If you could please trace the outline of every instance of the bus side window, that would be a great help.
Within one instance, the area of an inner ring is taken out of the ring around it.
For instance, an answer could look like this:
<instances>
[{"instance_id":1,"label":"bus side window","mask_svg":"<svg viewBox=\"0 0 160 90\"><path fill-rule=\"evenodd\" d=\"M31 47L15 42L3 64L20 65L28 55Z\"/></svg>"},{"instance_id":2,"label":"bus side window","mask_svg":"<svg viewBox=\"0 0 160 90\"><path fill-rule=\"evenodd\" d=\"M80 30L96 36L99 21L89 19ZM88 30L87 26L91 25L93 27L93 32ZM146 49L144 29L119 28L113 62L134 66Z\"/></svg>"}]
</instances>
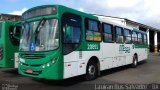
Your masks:
<instances>
[{"instance_id":1,"label":"bus side window","mask_svg":"<svg viewBox=\"0 0 160 90\"><path fill-rule=\"evenodd\" d=\"M20 45L19 44L19 39L15 38L14 39L13 33L14 35L14 26L10 26L9 29L9 37L11 41L12 44L16 46ZM18 26L16 28L15 36L20 37L20 32L21 28L22 27Z\"/></svg>"},{"instance_id":2,"label":"bus side window","mask_svg":"<svg viewBox=\"0 0 160 90\"><path fill-rule=\"evenodd\" d=\"M62 20L62 27L63 43L63 54L66 55L70 53L76 49L80 45L81 41L82 30L81 29L82 26L81 25L82 20L80 16L78 15L77 15L70 13L65 13L64 15L63 13Z\"/></svg>"},{"instance_id":3,"label":"bus side window","mask_svg":"<svg viewBox=\"0 0 160 90\"><path fill-rule=\"evenodd\" d=\"M138 41L137 32L134 32L133 30L132 35L132 41L135 45Z\"/></svg>"},{"instance_id":4,"label":"bus side window","mask_svg":"<svg viewBox=\"0 0 160 90\"><path fill-rule=\"evenodd\" d=\"M131 30L127 29L124 29L124 43L129 44L131 43Z\"/></svg>"},{"instance_id":5,"label":"bus side window","mask_svg":"<svg viewBox=\"0 0 160 90\"><path fill-rule=\"evenodd\" d=\"M142 33L138 33L138 43L141 44L142 44Z\"/></svg>"},{"instance_id":6,"label":"bus side window","mask_svg":"<svg viewBox=\"0 0 160 90\"><path fill-rule=\"evenodd\" d=\"M86 19L85 23L86 25L85 24L86 28L86 40L89 41L101 41L101 35L98 21L90 20Z\"/></svg>"},{"instance_id":7,"label":"bus side window","mask_svg":"<svg viewBox=\"0 0 160 90\"><path fill-rule=\"evenodd\" d=\"M145 34L143 34L143 44L147 44L147 35Z\"/></svg>"},{"instance_id":8,"label":"bus side window","mask_svg":"<svg viewBox=\"0 0 160 90\"><path fill-rule=\"evenodd\" d=\"M107 24L103 24L103 41L106 42L110 42L108 43L114 42L113 36L114 38L113 29L113 25Z\"/></svg>"},{"instance_id":9,"label":"bus side window","mask_svg":"<svg viewBox=\"0 0 160 90\"><path fill-rule=\"evenodd\" d=\"M21 32L21 27L20 26L16 26L16 31L15 29L14 36L15 36L19 38L20 38Z\"/></svg>"},{"instance_id":10,"label":"bus side window","mask_svg":"<svg viewBox=\"0 0 160 90\"><path fill-rule=\"evenodd\" d=\"M123 43L124 39L123 34L123 28L115 26L117 27L115 27L116 35L116 42L119 43Z\"/></svg>"}]
</instances>

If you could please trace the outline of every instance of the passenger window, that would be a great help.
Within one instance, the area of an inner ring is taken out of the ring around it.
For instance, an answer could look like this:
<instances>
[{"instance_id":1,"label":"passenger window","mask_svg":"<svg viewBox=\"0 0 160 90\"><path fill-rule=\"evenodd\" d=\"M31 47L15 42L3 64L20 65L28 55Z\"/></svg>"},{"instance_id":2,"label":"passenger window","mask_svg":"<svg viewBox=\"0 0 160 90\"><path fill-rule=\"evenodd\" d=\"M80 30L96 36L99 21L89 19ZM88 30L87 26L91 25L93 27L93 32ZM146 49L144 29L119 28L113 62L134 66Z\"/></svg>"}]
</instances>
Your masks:
<instances>
[{"instance_id":1,"label":"passenger window","mask_svg":"<svg viewBox=\"0 0 160 90\"><path fill-rule=\"evenodd\" d=\"M124 29L124 42L128 44L132 43L131 42L131 30L127 29Z\"/></svg>"},{"instance_id":2,"label":"passenger window","mask_svg":"<svg viewBox=\"0 0 160 90\"><path fill-rule=\"evenodd\" d=\"M103 30L104 40L102 41L107 42L113 42L113 28L112 30L113 26L109 24L103 24Z\"/></svg>"},{"instance_id":3,"label":"passenger window","mask_svg":"<svg viewBox=\"0 0 160 90\"><path fill-rule=\"evenodd\" d=\"M147 44L147 35L145 34L143 34L143 43L146 44Z\"/></svg>"},{"instance_id":4,"label":"passenger window","mask_svg":"<svg viewBox=\"0 0 160 90\"><path fill-rule=\"evenodd\" d=\"M124 38L123 37L123 28L119 27L115 27L116 33L116 42L119 43L123 43Z\"/></svg>"},{"instance_id":5,"label":"passenger window","mask_svg":"<svg viewBox=\"0 0 160 90\"><path fill-rule=\"evenodd\" d=\"M133 43L137 43L138 42L137 38L138 40L137 36L137 32L132 32L132 41Z\"/></svg>"},{"instance_id":6,"label":"passenger window","mask_svg":"<svg viewBox=\"0 0 160 90\"><path fill-rule=\"evenodd\" d=\"M97 21L88 20L88 30L97 31L99 31L98 26L98 25Z\"/></svg>"},{"instance_id":7,"label":"passenger window","mask_svg":"<svg viewBox=\"0 0 160 90\"><path fill-rule=\"evenodd\" d=\"M63 38L64 42L65 43L79 43L80 41L80 28L78 27L71 26L67 26L67 23L66 26L63 30L64 34L64 40Z\"/></svg>"},{"instance_id":8,"label":"passenger window","mask_svg":"<svg viewBox=\"0 0 160 90\"><path fill-rule=\"evenodd\" d=\"M62 27L63 35L62 33L63 37L63 54L65 55L71 53L73 51L79 46L81 38L81 17L77 15L69 13L65 13L62 17Z\"/></svg>"},{"instance_id":9,"label":"passenger window","mask_svg":"<svg viewBox=\"0 0 160 90\"><path fill-rule=\"evenodd\" d=\"M91 41L101 41L101 34L99 28L99 23L97 21L91 20L86 19L86 23L85 21L86 27L86 40Z\"/></svg>"},{"instance_id":10,"label":"passenger window","mask_svg":"<svg viewBox=\"0 0 160 90\"><path fill-rule=\"evenodd\" d=\"M138 33L138 43L141 44L142 44L142 33Z\"/></svg>"},{"instance_id":11,"label":"passenger window","mask_svg":"<svg viewBox=\"0 0 160 90\"><path fill-rule=\"evenodd\" d=\"M16 46L20 45L19 44L19 39L17 38L15 38L15 36L18 37L20 37L20 33L21 27L19 26L13 27L15 26L10 26L9 29L9 36L12 44ZM16 28L16 31L15 29L16 32L14 32L14 28Z\"/></svg>"}]
</instances>

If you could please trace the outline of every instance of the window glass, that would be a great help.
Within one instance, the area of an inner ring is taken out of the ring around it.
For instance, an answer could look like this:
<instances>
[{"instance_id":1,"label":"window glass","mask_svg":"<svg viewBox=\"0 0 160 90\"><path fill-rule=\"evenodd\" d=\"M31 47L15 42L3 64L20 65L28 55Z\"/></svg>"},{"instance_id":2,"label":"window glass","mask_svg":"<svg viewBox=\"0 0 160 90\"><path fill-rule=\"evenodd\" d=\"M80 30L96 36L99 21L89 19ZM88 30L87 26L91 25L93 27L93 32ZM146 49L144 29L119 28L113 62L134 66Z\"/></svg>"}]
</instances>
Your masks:
<instances>
[{"instance_id":1,"label":"window glass","mask_svg":"<svg viewBox=\"0 0 160 90\"><path fill-rule=\"evenodd\" d=\"M64 43L79 43L80 41L80 29L81 28L77 27L70 26L71 32L71 34L69 35L67 34L67 30L64 30ZM64 29L65 29L65 28L64 27Z\"/></svg>"},{"instance_id":2,"label":"window glass","mask_svg":"<svg viewBox=\"0 0 160 90\"><path fill-rule=\"evenodd\" d=\"M145 34L143 34L143 38L144 42L143 40L144 44L147 44L147 35Z\"/></svg>"},{"instance_id":3,"label":"window glass","mask_svg":"<svg viewBox=\"0 0 160 90\"><path fill-rule=\"evenodd\" d=\"M121 43L123 43L123 36L121 36L117 35L116 42Z\"/></svg>"},{"instance_id":4,"label":"window glass","mask_svg":"<svg viewBox=\"0 0 160 90\"><path fill-rule=\"evenodd\" d=\"M105 33L104 36L104 42L112 42L113 41L112 36L112 34L109 34Z\"/></svg>"},{"instance_id":5,"label":"window glass","mask_svg":"<svg viewBox=\"0 0 160 90\"><path fill-rule=\"evenodd\" d=\"M14 37L14 36L19 37L20 37L20 33L21 27L16 26L18 27L10 26L9 29L9 36L12 44L17 46L18 44L19 46L19 39ZM15 36L14 34L14 28L16 28Z\"/></svg>"},{"instance_id":6,"label":"window glass","mask_svg":"<svg viewBox=\"0 0 160 90\"><path fill-rule=\"evenodd\" d=\"M143 33L144 39L146 39L146 35L144 34Z\"/></svg>"},{"instance_id":7,"label":"window glass","mask_svg":"<svg viewBox=\"0 0 160 90\"><path fill-rule=\"evenodd\" d=\"M124 29L124 36L131 36L130 31L129 29Z\"/></svg>"},{"instance_id":8,"label":"window glass","mask_svg":"<svg viewBox=\"0 0 160 90\"><path fill-rule=\"evenodd\" d=\"M96 21L88 20L88 24L89 28L88 27L89 30L98 31L98 23Z\"/></svg>"},{"instance_id":9,"label":"window glass","mask_svg":"<svg viewBox=\"0 0 160 90\"><path fill-rule=\"evenodd\" d=\"M104 32L107 33L112 33L112 26L107 24L104 24Z\"/></svg>"},{"instance_id":10,"label":"window glass","mask_svg":"<svg viewBox=\"0 0 160 90\"><path fill-rule=\"evenodd\" d=\"M138 38L137 37L137 33L135 32L133 32L132 37Z\"/></svg>"},{"instance_id":11,"label":"window glass","mask_svg":"<svg viewBox=\"0 0 160 90\"><path fill-rule=\"evenodd\" d=\"M116 34L118 35L122 35L122 28L118 27L116 27Z\"/></svg>"},{"instance_id":12,"label":"window glass","mask_svg":"<svg viewBox=\"0 0 160 90\"><path fill-rule=\"evenodd\" d=\"M107 24L103 24L103 27L104 31L103 29L104 35L103 33L104 37L104 42L113 42L113 36L112 29L112 25Z\"/></svg>"},{"instance_id":13,"label":"window glass","mask_svg":"<svg viewBox=\"0 0 160 90\"><path fill-rule=\"evenodd\" d=\"M93 41L101 41L101 33L99 32L98 23L97 21L89 20L85 19L87 20L86 25L88 22L88 26L86 28L86 40Z\"/></svg>"},{"instance_id":14,"label":"window glass","mask_svg":"<svg viewBox=\"0 0 160 90\"><path fill-rule=\"evenodd\" d=\"M101 34L98 32L94 32L94 41L101 41Z\"/></svg>"},{"instance_id":15,"label":"window glass","mask_svg":"<svg viewBox=\"0 0 160 90\"><path fill-rule=\"evenodd\" d=\"M86 37L87 35L86 40L94 40L94 32L92 31L87 31L86 35Z\"/></svg>"},{"instance_id":16,"label":"window glass","mask_svg":"<svg viewBox=\"0 0 160 90\"><path fill-rule=\"evenodd\" d=\"M138 42L137 33L138 32L132 32L132 39L133 43L137 43Z\"/></svg>"},{"instance_id":17,"label":"window glass","mask_svg":"<svg viewBox=\"0 0 160 90\"><path fill-rule=\"evenodd\" d=\"M142 34L140 33L138 33L138 43L141 44L142 44Z\"/></svg>"},{"instance_id":18,"label":"window glass","mask_svg":"<svg viewBox=\"0 0 160 90\"><path fill-rule=\"evenodd\" d=\"M122 31L123 29L119 27L116 27L116 42L119 43L123 43L123 36Z\"/></svg>"},{"instance_id":19,"label":"window glass","mask_svg":"<svg viewBox=\"0 0 160 90\"><path fill-rule=\"evenodd\" d=\"M131 37L126 37L125 39L125 43L131 43Z\"/></svg>"},{"instance_id":20,"label":"window glass","mask_svg":"<svg viewBox=\"0 0 160 90\"><path fill-rule=\"evenodd\" d=\"M131 43L131 34L129 29L124 29L124 39L125 41L123 42L127 43Z\"/></svg>"},{"instance_id":21,"label":"window glass","mask_svg":"<svg viewBox=\"0 0 160 90\"><path fill-rule=\"evenodd\" d=\"M66 55L72 52L78 48L81 42L80 39L81 41L81 26L82 20L80 16L75 14L70 13L67 13L63 14L61 21L62 19L62 27L63 35L62 33L63 37L63 54Z\"/></svg>"},{"instance_id":22,"label":"window glass","mask_svg":"<svg viewBox=\"0 0 160 90\"><path fill-rule=\"evenodd\" d=\"M142 38L142 34L140 33L138 33L138 38Z\"/></svg>"},{"instance_id":23,"label":"window glass","mask_svg":"<svg viewBox=\"0 0 160 90\"><path fill-rule=\"evenodd\" d=\"M28 22L24 23L23 23L22 28L23 34L22 32L20 43L20 51L47 51L57 49L59 46L59 37L58 20L56 19L44 19L41 21L42 20Z\"/></svg>"}]
</instances>

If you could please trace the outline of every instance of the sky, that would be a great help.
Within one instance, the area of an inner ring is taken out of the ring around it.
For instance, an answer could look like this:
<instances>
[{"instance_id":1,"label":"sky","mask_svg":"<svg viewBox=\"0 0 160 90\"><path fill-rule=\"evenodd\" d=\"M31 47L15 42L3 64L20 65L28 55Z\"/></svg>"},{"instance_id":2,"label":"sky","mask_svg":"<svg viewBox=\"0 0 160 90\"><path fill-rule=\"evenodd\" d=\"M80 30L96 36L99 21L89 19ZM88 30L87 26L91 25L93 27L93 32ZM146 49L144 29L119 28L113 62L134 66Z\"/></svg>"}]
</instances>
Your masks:
<instances>
[{"instance_id":1,"label":"sky","mask_svg":"<svg viewBox=\"0 0 160 90\"><path fill-rule=\"evenodd\" d=\"M1 0L0 5L0 13L4 13L11 14L21 15L22 13L30 8L41 5L52 4L58 4L67 6L75 9L78 10L88 13L104 15L108 16L112 16L116 17L125 18L141 23L160 29L160 0Z\"/></svg>"}]
</instances>

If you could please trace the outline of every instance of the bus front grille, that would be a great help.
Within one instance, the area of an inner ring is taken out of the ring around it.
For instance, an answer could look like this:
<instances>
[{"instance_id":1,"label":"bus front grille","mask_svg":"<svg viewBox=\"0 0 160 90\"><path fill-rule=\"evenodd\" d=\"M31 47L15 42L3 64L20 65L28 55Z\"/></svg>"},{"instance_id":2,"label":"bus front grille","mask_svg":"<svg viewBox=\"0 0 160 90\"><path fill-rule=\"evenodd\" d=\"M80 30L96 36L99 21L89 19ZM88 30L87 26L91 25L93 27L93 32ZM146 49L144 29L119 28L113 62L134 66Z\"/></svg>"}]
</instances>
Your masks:
<instances>
[{"instance_id":1,"label":"bus front grille","mask_svg":"<svg viewBox=\"0 0 160 90\"><path fill-rule=\"evenodd\" d=\"M20 55L22 58L29 59L38 59L45 58L45 54L22 54Z\"/></svg>"},{"instance_id":2,"label":"bus front grille","mask_svg":"<svg viewBox=\"0 0 160 90\"><path fill-rule=\"evenodd\" d=\"M42 66L40 65L42 64L31 65L24 63L22 63L22 65L27 66L38 67Z\"/></svg>"}]
</instances>

